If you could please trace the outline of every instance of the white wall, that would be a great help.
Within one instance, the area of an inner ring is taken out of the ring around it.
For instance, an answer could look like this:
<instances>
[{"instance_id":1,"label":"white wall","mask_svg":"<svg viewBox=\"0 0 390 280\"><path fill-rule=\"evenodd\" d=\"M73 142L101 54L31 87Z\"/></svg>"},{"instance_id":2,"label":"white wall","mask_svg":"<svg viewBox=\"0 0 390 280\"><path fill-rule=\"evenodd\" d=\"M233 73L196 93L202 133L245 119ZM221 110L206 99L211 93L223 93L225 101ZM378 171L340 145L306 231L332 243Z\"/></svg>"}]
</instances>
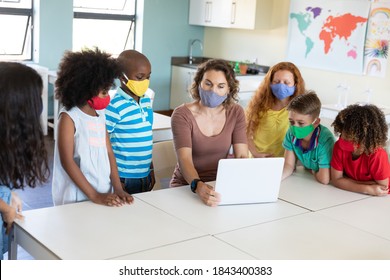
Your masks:
<instances>
[{"instance_id":1,"label":"white wall","mask_svg":"<svg viewBox=\"0 0 390 280\"><path fill-rule=\"evenodd\" d=\"M252 61L257 58L259 64L267 65L271 66L286 59L287 35L287 29L290 0L279 0L275 1L265 0L257 0L256 25L256 30L240 30L206 27L204 39L204 56L241 61L248 60ZM390 106L390 58L388 60L386 77L382 78L347 74L336 72L325 71L311 68L301 67L300 68L308 89L314 89L320 97L323 104L337 103L338 95L336 88L340 83L345 82L350 85L349 103L361 101L366 101L367 95L363 93L369 86L373 91L372 102L381 106Z\"/></svg>"}]
</instances>

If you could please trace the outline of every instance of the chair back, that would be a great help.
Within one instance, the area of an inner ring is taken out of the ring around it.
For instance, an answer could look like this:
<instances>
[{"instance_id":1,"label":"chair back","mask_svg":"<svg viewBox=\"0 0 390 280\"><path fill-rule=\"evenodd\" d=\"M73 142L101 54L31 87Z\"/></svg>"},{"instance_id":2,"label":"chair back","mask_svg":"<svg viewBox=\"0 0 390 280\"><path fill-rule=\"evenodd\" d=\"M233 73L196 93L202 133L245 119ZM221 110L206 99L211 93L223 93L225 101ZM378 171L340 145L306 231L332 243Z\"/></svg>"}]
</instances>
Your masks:
<instances>
[{"instance_id":1,"label":"chair back","mask_svg":"<svg viewBox=\"0 0 390 280\"><path fill-rule=\"evenodd\" d=\"M173 140L168 140L170 141L165 141L153 143L153 161L154 171L156 182L153 190L163 189L169 187L169 183L172 177L175 167L177 163L177 159L174 147Z\"/></svg>"}]
</instances>

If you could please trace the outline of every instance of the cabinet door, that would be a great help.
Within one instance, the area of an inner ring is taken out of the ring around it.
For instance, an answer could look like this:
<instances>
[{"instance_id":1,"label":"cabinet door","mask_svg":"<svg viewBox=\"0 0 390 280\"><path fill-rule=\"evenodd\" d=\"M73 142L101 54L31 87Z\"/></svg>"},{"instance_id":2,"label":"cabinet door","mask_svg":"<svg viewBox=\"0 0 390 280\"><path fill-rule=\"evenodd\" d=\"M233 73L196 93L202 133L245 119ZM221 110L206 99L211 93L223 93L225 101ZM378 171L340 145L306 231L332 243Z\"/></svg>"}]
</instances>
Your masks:
<instances>
[{"instance_id":1,"label":"cabinet door","mask_svg":"<svg viewBox=\"0 0 390 280\"><path fill-rule=\"evenodd\" d=\"M239 102L238 102L242 107L246 108L250 100L261 83L264 78L264 75L246 75L242 76L236 76L236 77L239 82L239 86L240 90L238 93L239 98Z\"/></svg>"},{"instance_id":2,"label":"cabinet door","mask_svg":"<svg viewBox=\"0 0 390 280\"><path fill-rule=\"evenodd\" d=\"M208 2L207 4L205 3L210 1L202 0L190 0L189 15L189 24L198 25L205 25L208 19L209 13L209 7L210 9Z\"/></svg>"},{"instance_id":3,"label":"cabinet door","mask_svg":"<svg viewBox=\"0 0 390 280\"><path fill-rule=\"evenodd\" d=\"M234 28L249 29L254 29L255 27L256 4L256 0L232 0L231 13L231 19L230 23L231 23L230 27Z\"/></svg>"},{"instance_id":4,"label":"cabinet door","mask_svg":"<svg viewBox=\"0 0 390 280\"><path fill-rule=\"evenodd\" d=\"M210 18L209 24L210 26L219 27L229 27L230 25L231 5L231 0L214 0L210 1L207 2L210 2L210 8L209 13L210 15L209 20Z\"/></svg>"},{"instance_id":5,"label":"cabinet door","mask_svg":"<svg viewBox=\"0 0 390 280\"><path fill-rule=\"evenodd\" d=\"M189 90L192 84L193 79L196 72L196 69L187 68L187 67L172 66L171 86L170 105L170 109L174 109L178 106L184 103L192 102L192 99L190 95Z\"/></svg>"},{"instance_id":6,"label":"cabinet door","mask_svg":"<svg viewBox=\"0 0 390 280\"><path fill-rule=\"evenodd\" d=\"M190 0L189 24L218 27L229 27L230 23L231 8L231 0Z\"/></svg>"}]
</instances>

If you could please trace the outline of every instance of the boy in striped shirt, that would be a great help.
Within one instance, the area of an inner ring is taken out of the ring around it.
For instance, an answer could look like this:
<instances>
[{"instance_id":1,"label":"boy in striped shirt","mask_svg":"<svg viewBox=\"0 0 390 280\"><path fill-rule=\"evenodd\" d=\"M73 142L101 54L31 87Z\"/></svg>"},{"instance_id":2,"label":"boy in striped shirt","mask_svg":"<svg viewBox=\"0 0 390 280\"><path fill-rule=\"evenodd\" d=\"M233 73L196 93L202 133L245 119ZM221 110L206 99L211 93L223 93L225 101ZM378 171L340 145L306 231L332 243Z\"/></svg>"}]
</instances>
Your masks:
<instances>
[{"instance_id":1,"label":"boy in striped shirt","mask_svg":"<svg viewBox=\"0 0 390 280\"><path fill-rule=\"evenodd\" d=\"M149 87L149 81L151 73L151 65L146 56L134 50L126 50L119 55L118 60L122 70L121 76L119 77L121 84L106 110L106 125L110 138L118 167L120 179L124 190L130 194L149 191L153 188L155 180L153 171L152 154L152 149L153 141L152 136L153 112L150 98L144 95Z\"/></svg>"}]
</instances>

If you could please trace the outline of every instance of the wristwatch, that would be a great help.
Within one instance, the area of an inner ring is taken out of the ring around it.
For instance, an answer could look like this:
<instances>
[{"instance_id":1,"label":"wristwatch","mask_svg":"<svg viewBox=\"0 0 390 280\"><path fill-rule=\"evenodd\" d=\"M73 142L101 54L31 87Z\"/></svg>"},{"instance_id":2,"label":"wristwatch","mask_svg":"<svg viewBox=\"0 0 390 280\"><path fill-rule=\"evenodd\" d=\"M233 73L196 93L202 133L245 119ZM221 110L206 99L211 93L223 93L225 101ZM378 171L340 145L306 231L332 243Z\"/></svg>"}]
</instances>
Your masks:
<instances>
[{"instance_id":1,"label":"wristwatch","mask_svg":"<svg viewBox=\"0 0 390 280\"><path fill-rule=\"evenodd\" d=\"M199 179L194 179L191 183L190 185L191 189L192 192L195 193L196 193L197 185L199 181L202 181Z\"/></svg>"}]
</instances>

